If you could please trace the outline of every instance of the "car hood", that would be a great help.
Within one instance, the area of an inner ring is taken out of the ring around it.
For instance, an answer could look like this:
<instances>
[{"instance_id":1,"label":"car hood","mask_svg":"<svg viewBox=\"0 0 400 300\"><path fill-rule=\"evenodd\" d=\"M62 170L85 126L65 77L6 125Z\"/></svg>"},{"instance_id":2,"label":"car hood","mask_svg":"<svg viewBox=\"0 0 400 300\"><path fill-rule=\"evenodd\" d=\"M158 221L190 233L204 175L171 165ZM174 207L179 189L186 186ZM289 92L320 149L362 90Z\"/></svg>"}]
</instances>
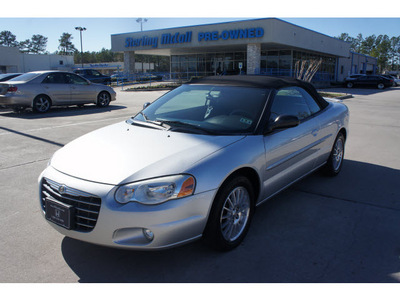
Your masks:
<instances>
[{"instance_id":1,"label":"car hood","mask_svg":"<svg viewBox=\"0 0 400 300\"><path fill-rule=\"evenodd\" d=\"M132 125L122 122L108 126L85 135L71 142L56 152L51 161L51 166L61 172L74 177L90 181L115 185L149 178L182 173L201 159L245 137L243 136L222 136L202 135L174 132Z\"/></svg>"}]
</instances>

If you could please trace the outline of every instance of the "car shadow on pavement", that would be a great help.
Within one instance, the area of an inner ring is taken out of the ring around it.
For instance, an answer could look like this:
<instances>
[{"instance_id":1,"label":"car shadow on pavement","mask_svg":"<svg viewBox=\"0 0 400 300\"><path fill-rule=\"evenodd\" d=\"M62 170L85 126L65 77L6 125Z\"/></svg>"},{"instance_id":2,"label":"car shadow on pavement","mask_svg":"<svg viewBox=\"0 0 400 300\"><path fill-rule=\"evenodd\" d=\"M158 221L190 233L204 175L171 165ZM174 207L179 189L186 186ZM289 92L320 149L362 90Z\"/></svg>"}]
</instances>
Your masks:
<instances>
[{"instance_id":1,"label":"car shadow on pavement","mask_svg":"<svg viewBox=\"0 0 400 300\"><path fill-rule=\"evenodd\" d=\"M25 119L40 119L56 117L63 117L78 116L83 115L96 114L118 110L127 108L126 106L112 105L105 107L98 107L95 105L86 105L82 107L72 106L67 107L63 106L50 108L52 109L45 113L38 113L34 112L30 109L28 109L18 113L16 113L11 110L4 109L0 110L0 116L5 117Z\"/></svg>"},{"instance_id":2,"label":"car shadow on pavement","mask_svg":"<svg viewBox=\"0 0 400 300\"><path fill-rule=\"evenodd\" d=\"M169 250L153 252L123 250L94 245L65 237L62 242L61 250L66 263L79 278L79 282L169 283L311 283L400 282L400 231L399 227L400 207L399 170L361 162L346 160L341 174L333 178L328 178L317 172L297 183L258 208L248 235L242 244L232 252L218 252L211 249L200 241Z\"/></svg>"}]
</instances>

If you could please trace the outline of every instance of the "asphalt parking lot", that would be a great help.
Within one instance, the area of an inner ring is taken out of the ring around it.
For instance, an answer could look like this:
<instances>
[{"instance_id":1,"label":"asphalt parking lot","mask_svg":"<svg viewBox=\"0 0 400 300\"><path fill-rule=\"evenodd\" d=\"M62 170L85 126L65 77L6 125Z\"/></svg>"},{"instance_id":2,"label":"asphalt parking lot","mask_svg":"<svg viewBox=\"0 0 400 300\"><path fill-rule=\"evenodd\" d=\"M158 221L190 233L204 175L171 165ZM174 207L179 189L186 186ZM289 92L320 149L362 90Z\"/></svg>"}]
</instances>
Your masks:
<instances>
[{"instance_id":1,"label":"asphalt parking lot","mask_svg":"<svg viewBox=\"0 0 400 300\"><path fill-rule=\"evenodd\" d=\"M346 146L345 161L341 174L334 178L326 178L318 172L304 179L257 209L249 234L238 248L228 253L215 252L199 241L174 249L158 252L141 252L113 249L89 244L64 237L50 227L43 219L39 205L37 178L54 152L73 139L98 128L124 120L138 112L145 102L152 101L164 93L163 91L147 92L128 92L117 89L117 100L105 109L89 105L83 107L55 108L43 116L29 112L18 114L0 108L0 229L0 283L65 282L198 283L279 283L283 282L302 283L375 283L400 282L400 86L381 91L372 89L334 89L353 94L353 98L344 100L350 110L350 132ZM104 153L105 157L113 153Z\"/></svg>"}]
</instances>

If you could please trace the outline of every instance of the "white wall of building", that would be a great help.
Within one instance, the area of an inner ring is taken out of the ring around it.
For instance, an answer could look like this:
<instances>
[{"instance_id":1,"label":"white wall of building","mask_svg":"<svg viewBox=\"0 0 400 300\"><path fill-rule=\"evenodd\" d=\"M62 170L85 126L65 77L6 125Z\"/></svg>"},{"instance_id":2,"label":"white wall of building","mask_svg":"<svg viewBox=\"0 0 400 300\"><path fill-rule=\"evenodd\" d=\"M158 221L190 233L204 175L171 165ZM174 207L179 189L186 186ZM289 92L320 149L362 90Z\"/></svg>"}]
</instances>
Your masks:
<instances>
[{"instance_id":1,"label":"white wall of building","mask_svg":"<svg viewBox=\"0 0 400 300\"><path fill-rule=\"evenodd\" d=\"M0 73L26 72L44 70L72 70L74 66L73 56L62 55L48 54L25 54L20 52L18 48L12 47L6 47L0 46Z\"/></svg>"},{"instance_id":2,"label":"white wall of building","mask_svg":"<svg viewBox=\"0 0 400 300\"><path fill-rule=\"evenodd\" d=\"M344 58L339 58L338 63L338 81L342 81L348 76L354 74L376 74L378 70L377 69L377 58L366 55L353 52L349 52L348 57Z\"/></svg>"}]
</instances>

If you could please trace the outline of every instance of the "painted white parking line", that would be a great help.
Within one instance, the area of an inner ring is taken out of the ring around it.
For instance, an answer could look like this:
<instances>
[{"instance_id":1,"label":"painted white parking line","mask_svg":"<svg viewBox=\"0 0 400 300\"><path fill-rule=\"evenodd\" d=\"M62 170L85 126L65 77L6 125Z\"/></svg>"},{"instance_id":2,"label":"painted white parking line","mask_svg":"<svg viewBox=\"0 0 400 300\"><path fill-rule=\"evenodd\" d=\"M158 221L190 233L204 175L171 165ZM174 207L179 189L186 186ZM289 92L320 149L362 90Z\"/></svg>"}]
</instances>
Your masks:
<instances>
[{"instance_id":1,"label":"painted white parking line","mask_svg":"<svg viewBox=\"0 0 400 300\"><path fill-rule=\"evenodd\" d=\"M104 122L116 120L122 121L127 119L130 117L126 116L124 117L119 117L103 119L96 120L90 121L79 122L75 123L71 123L53 126L48 127L44 127L32 129L21 131L23 133L33 132L47 130L62 128L67 127L84 125L88 124ZM12 132L5 131L7 132L2 132L1 131L0 136L12 134L14 133Z\"/></svg>"}]
</instances>

